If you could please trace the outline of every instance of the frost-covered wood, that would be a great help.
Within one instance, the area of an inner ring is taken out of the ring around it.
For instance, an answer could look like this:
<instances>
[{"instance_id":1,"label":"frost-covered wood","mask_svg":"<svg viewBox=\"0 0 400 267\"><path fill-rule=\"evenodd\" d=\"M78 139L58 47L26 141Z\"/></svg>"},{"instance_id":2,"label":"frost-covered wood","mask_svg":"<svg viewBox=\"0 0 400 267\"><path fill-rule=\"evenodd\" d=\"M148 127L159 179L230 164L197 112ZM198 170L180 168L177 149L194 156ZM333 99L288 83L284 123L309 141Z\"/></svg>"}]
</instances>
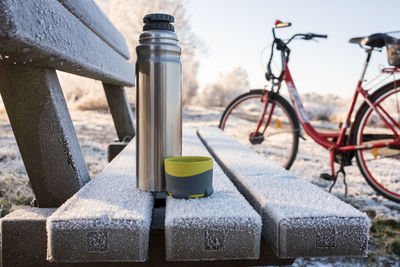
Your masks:
<instances>
[{"instance_id":1,"label":"frost-covered wood","mask_svg":"<svg viewBox=\"0 0 400 267\"><path fill-rule=\"evenodd\" d=\"M123 87L110 85L103 82L103 86L107 100L110 112L112 116L114 124L119 140L120 141L128 141L127 138L130 140L134 138L135 134L135 129L132 109L126 95Z\"/></svg>"},{"instance_id":2,"label":"frost-covered wood","mask_svg":"<svg viewBox=\"0 0 400 267\"><path fill-rule=\"evenodd\" d=\"M28 208L26 209L19 209L0 219L0 266L43 266L45 267L49 265L46 259L46 219L56 210L53 208Z\"/></svg>"},{"instance_id":3,"label":"frost-covered wood","mask_svg":"<svg viewBox=\"0 0 400 267\"><path fill-rule=\"evenodd\" d=\"M174 261L181 260L207 260L230 259L257 259L259 255L261 228L261 218L229 180L215 161L214 163L213 184L214 192L210 197L186 200L167 197L165 225L166 259ZM193 129L184 129L183 136L183 155L199 155L210 156L195 133Z\"/></svg>"},{"instance_id":4,"label":"frost-covered wood","mask_svg":"<svg viewBox=\"0 0 400 267\"><path fill-rule=\"evenodd\" d=\"M135 142L131 142L105 169L58 209L47 221L48 247L48 257L51 262L146 262L148 252L150 227L153 205L153 195L149 192L136 189L135 166Z\"/></svg>"},{"instance_id":5,"label":"frost-covered wood","mask_svg":"<svg viewBox=\"0 0 400 267\"><path fill-rule=\"evenodd\" d=\"M78 18L89 28L93 31L99 36L107 43L127 59L131 58L130 57L129 50L124 38L121 33L117 30L107 17L96 4L94 1L90 0L77 1L75 0L57 0L60 2L72 13Z\"/></svg>"},{"instance_id":6,"label":"frost-covered wood","mask_svg":"<svg viewBox=\"0 0 400 267\"><path fill-rule=\"evenodd\" d=\"M35 196L40 207L58 207L72 196L84 185L90 180L89 175L66 103L55 71L24 65L9 65L0 62L0 92L5 105L10 122Z\"/></svg>"},{"instance_id":7,"label":"frost-covered wood","mask_svg":"<svg viewBox=\"0 0 400 267\"><path fill-rule=\"evenodd\" d=\"M125 86L134 84L134 73L133 66L118 52L101 38L95 33L101 29L97 26L92 30L85 24L59 2L52 0L28 0L24 1L4 0L0 2L0 53L3 61L19 64L32 64L37 66L56 69L103 81L110 84ZM98 16L93 15L86 21L90 21ZM97 10L90 10L86 12L93 12ZM78 14L84 14L83 10Z\"/></svg>"},{"instance_id":8,"label":"frost-covered wood","mask_svg":"<svg viewBox=\"0 0 400 267\"><path fill-rule=\"evenodd\" d=\"M269 161L252 150L244 146L217 128L210 127L198 129L198 134L209 150L221 164L224 170L241 192L249 201L262 217L263 223L263 235L269 242L274 249L278 257L287 258L321 256L366 256L367 252L369 228L370 223L367 215L359 211L350 205L345 203L314 185L295 176L291 173Z\"/></svg>"}]
</instances>

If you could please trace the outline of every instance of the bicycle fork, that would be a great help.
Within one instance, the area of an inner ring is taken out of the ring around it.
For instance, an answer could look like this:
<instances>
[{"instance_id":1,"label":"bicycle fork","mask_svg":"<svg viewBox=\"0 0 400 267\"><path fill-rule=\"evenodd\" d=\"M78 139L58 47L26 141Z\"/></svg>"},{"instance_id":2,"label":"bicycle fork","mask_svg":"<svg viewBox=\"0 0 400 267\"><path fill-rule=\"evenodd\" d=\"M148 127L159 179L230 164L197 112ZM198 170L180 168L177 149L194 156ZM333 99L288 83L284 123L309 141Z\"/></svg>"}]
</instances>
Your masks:
<instances>
[{"instance_id":1,"label":"bicycle fork","mask_svg":"<svg viewBox=\"0 0 400 267\"><path fill-rule=\"evenodd\" d=\"M264 96L263 95L262 101L266 100L265 101L263 106L263 110L259 118L256 130L255 131L252 136L253 137L255 137L258 132L259 134L259 130L262 125L264 121L264 118L268 108L268 98ZM271 113L269 116L269 121L271 117ZM268 125L268 121L267 119L267 123ZM267 127L267 124L266 126L264 129Z\"/></svg>"},{"instance_id":2,"label":"bicycle fork","mask_svg":"<svg viewBox=\"0 0 400 267\"><path fill-rule=\"evenodd\" d=\"M271 102L271 108L263 130L264 131L260 132L259 131L264 122L264 119L268 109L270 103L268 100L267 92L264 96L263 96L261 101L265 102L264 103L262 112L258 120L257 126L255 131L251 133L249 138L251 143L254 144L261 144L264 139L264 134L271 121L272 117L275 107L275 103Z\"/></svg>"}]
</instances>

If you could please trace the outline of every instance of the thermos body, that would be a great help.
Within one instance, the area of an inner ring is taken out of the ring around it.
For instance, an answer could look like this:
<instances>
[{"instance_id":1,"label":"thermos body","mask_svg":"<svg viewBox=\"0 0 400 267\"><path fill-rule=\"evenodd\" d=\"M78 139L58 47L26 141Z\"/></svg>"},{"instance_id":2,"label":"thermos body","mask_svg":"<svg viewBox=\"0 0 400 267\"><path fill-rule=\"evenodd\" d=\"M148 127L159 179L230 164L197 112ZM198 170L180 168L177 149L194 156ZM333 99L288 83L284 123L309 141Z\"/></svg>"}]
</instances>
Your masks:
<instances>
[{"instance_id":1,"label":"thermos body","mask_svg":"<svg viewBox=\"0 0 400 267\"><path fill-rule=\"evenodd\" d=\"M136 140L136 166L137 188L152 191L165 191L164 160L166 157L177 156L181 156L182 144L182 67L180 57L181 49L178 45L178 40L177 36L173 31L163 30L146 30L140 35L139 44L136 49L137 54L136 71L136 123L137 127Z\"/></svg>"}]
</instances>

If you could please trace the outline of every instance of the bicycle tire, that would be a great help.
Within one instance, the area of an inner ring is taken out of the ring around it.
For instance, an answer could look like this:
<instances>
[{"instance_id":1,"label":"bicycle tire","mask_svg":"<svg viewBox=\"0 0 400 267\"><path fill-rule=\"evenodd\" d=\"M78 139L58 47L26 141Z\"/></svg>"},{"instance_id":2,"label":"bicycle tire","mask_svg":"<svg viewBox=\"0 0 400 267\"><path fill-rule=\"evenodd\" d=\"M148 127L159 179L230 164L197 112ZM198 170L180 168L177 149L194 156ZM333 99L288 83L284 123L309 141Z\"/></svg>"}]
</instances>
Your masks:
<instances>
[{"instance_id":1,"label":"bicycle tire","mask_svg":"<svg viewBox=\"0 0 400 267\"><path fill-rule=\"evenodd\" d=\"M275 103L274 107L272 122L265 131L272 135L264 137L263 146L251 144L248 137L245 140L245 136L250 136L251 131L255 131L259 116L261 115L263 102L262 101L265 91L260 89L255 89L243 94L234 99L226 108L220 120L219 128L231 134L240 142L263 154L268 159L273 161L288 170L292 166L297 154L299 143L300 129L298 120L292 107L283 97L275 93L269 94L269 103ZM258 118L255 122L255 116L251 117L252 113L248 112L244 113L239 111L235 114L243 114L241 115L236 115L236 122L233 121L234 113L240 108L245 110L245 104L251 104L250 100L261 103L261 107L255 109L255 114ZM235 128L232 124L236 124L239 120L243 121L242 125ZM280 132L273 128L275 123L276 128L283 128ZM244 127L244 120L247 125L252 127ZM284 127L290 128L290 132L286 129ZM280 134L281 139L276 137ZM281 157L281 153L286 155ZM265 115L267 118L268 114Z\"/></svg>"},{"instance_id":2,"label":"bicycle tire","mask_svg":"<svg viewBox=\"0 0 400 267\"><path fill-rule=\"evenodd\" d=\"M387 147L372 149L356 150L356 158L358 166L367 183L379 194L390 200L400 203L400 175L398 171L400 168L400 147ZM396 140L393 133L380 119L374 118L378 116L365 101L359 109L356 115L353 138L353 144L358 145L364 145L375 140L384 141ZM396 81L398 86L395 89L394 82L387 84L376 90L370 98L372 103L378 103L386 109L397 108L397 122L400 123L400 92L399 88L400 84L400 80ZM391 101L396 101L395 106Z\"/></svg>"}]
</instances>

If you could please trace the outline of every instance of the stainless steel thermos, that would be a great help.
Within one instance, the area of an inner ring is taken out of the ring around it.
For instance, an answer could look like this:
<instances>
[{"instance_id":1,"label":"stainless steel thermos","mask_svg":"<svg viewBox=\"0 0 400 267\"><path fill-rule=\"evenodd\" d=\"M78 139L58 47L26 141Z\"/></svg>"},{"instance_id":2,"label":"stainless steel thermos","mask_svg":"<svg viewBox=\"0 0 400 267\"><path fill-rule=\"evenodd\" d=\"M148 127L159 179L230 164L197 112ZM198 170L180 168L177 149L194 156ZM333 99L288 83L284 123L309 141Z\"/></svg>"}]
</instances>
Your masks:
<instances>
[{"instance_id":1,"label":"stainless steel thermos","mask_svg":"<svg viewBox=\"0 0 400 267\"><path fill-rule=\"evenodd\" d=\"M136 48L137 57L136 68L136 123L137 127L136 142L136 167L137 187L144 190L155 191L165 191L164 158L181 155L182 145L182 68L180 59L181 49L178 43L178 38L174 31L174 17L166 14L150 14L145 16L143 20L144 24L143 31L139 39L139 44Z\"/></svg>"}]
</instances>

